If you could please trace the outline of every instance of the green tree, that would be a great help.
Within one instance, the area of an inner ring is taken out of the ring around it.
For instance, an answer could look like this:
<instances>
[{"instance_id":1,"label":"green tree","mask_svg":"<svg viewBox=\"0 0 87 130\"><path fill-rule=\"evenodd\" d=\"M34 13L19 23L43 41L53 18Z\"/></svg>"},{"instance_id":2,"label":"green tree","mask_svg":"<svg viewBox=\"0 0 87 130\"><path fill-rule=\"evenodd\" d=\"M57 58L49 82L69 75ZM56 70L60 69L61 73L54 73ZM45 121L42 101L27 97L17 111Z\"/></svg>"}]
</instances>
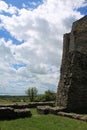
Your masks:
<instances>
[{"instance_id":1,"label":"green tree","mask_svg":"<svg viewBox=\"0 0 87 130\"><path fill-rule=\"evenodd\" d=\"M37 102L45 102L46 101L45 96L45 94L38 94L35 99L34 101Z\"/></svg>"},{"instance_id":2,"label":"green tree","mask_svg":"<svg viewBox=\"0 0 87 130\"><path fill-rule=\"evenodd\" d=\"M27 96L28 95L31 102L34 101L34 100L37 95L38 91L36 87L30 87L32 88L28 88L26 92Z\"/></svg>"},{"instance_id":3,"label":"green tree","mask_svg":"<svg viewBox=\"0 0 87 130\"><path fill-rule=\"evenodd\" d=\"M45 92L45 100L48 101L55 101L56 99L56 93L54 91L48 90L46 91Z\"/></svg>"}]
</instances>

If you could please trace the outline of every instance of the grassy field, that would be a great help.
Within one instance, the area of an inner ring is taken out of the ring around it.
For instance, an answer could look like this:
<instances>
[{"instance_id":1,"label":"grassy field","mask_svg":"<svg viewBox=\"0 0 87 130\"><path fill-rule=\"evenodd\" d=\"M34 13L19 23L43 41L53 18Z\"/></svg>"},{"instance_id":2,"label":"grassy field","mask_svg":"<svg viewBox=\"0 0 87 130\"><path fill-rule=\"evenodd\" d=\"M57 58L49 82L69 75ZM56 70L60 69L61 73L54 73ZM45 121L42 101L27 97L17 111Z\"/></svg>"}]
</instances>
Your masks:
<instances>
[{"instance_id":1,"label":"grassy field","mask_svg":"<svg viewBox=\"0 0 87 130\"><path fill-rule=\"evenodd\" d=\"M0 121L0 130L87 130L87 123L85 122L80 121L72 119L71 119L64 117L57 116L53 115L38 115L35 109L31 109L31 110L33 114L34 115L30 118L19 119L15 120L7 121Z\"/></svg>"}]
</instances>

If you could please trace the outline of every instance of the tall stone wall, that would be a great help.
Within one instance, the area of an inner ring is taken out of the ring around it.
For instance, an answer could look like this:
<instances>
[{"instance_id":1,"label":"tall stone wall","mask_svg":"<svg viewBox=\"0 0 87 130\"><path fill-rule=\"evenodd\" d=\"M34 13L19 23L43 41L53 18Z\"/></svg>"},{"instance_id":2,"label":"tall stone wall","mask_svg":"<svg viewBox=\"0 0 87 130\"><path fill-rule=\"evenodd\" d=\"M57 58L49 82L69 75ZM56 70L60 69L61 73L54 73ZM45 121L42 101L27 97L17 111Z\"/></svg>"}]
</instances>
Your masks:
<instances>
[{"instance_id":1,"label":"tall stone wall","mask_svg":"<svg viewBox=\"0 0 87 130\"><path fill-rule=\"evenodd\" d=\"M63 47L63 51L62 62L60 73L61 73L60 77L59 86L58 84L57 101L57 106L63 107L66 108L67 111L86 112L87 112L87 16L86 16L81 19L73 23L73 24L72 28L71 33L67 34L64 35Z\"/></svg>"}]
</instances>

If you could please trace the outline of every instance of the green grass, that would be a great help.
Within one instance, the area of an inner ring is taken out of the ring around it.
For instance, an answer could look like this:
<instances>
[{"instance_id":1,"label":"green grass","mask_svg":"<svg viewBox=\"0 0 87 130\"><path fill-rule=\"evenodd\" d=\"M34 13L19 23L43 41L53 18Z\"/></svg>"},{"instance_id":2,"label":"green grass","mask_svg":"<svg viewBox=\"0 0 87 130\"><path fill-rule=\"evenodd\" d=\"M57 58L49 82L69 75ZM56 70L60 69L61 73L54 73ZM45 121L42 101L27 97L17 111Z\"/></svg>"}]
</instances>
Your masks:
<instances>
[{"instance_id":1,"label":"green grass","mask_svg":"<svg viewBox=\"0 0 87 130\"><path fill-rule=\"evenodd\" d=\"M80 121L64 117L63 117L52 115L48 114L50 115L38 115L35 109L31 109L31 110L33 114L34 115L30 118L19 119L15 120L7 121L0 121L0 130L87 130L87 123L85 122Z\"/></svg>"}]
</instances>

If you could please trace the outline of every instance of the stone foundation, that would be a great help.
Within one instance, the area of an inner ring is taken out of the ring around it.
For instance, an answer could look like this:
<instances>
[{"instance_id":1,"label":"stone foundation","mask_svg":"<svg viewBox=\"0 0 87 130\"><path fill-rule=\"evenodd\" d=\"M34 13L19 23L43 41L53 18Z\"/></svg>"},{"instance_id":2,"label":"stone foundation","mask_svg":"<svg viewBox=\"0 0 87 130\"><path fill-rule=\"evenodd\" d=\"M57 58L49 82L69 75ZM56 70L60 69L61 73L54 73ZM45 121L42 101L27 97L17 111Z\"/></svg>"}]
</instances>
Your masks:
<instances>
[{"instance_id":1,"label":"stone foundation","mask_svg":"<svg viewBox=\"0 0 87 130\"><path fill-rule=\"evenodd\" d=\"M0 103L0 120L7 120L21 118L27 117L31 117L32 115L32 114L29 109L30 108L35 108L39 105L40 106L45 106L43 107L47 106L45 105L54 106L55 103L53 102L31 102L33 103L25 104L3 104L1 105ZM44 114L45 114L48 112L45 110Z\"/></svg>"},{"instance_id":2,"label":"stone foundation","mask_svg":"<svg viewBox=\"0 0 87 130\"><path fill-rule=\"evenodd\" d=\"M32 115L29 109L15 109L8 107L1 107L0 110L0 120L9 120L14 119L27 117L31 117Z\"/></svg>"},{"instance_id":3,"label":"stone foundation","mask_svg":"<svg viewBox=\"0 0 87 130\"><path fill-rule=\"evenodd\" d=\"M87 123L87 115L85 115L74 113L69 113L68 111L68 114L64 108L57 107L53 107L45 106L46 107L42 106L38 106L37 108L37 112L40 114L46 114L44 115L49 114L54 114L55 115L67 117L79 120L84 121L86 121Z\"/></svg>"},{"instance_id":4,"label":"stone foundation","mask_svg":"<svg viewBox=\"0 0 87 130\"><path fill-rule=\"evenodd\" d=\"M28 104L0 104L0 107L10 107L15 109L19 109L32 108L36 108L38 106L46 106L44 105L48 106L46 105L51 106L55 106L55 102L32 102Z\"/></svg>"}]
</instances>

